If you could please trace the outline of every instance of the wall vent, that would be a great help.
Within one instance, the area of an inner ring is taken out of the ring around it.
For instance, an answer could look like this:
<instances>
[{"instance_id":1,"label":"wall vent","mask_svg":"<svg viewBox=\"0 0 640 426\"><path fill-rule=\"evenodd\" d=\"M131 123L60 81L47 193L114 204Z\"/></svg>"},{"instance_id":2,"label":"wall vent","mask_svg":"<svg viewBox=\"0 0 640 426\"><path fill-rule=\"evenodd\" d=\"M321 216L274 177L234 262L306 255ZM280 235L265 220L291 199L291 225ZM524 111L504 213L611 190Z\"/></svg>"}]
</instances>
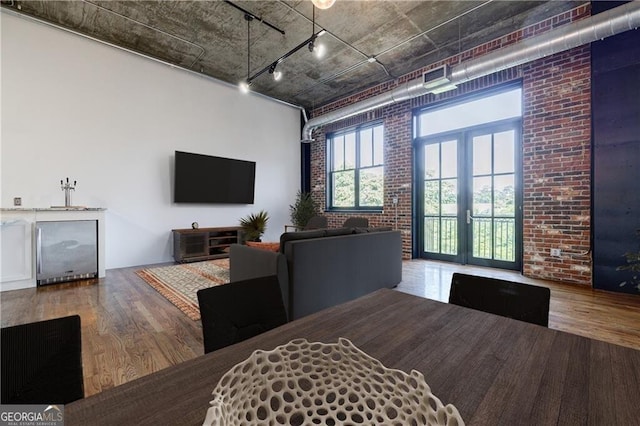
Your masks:
<instances>
[{"instance_id":1,"label":"wall vent","mask_svg":"<svg viewBox=\"0 0 640 426\"><path fill-rule=\"evenodd\" d=\"M444 65L428 71L423 74L423 85L425 89L432 89L444 85L448 85L452 82L449 78L451 73L449 65L445 64Z\"/></svg>"}]
</instances>

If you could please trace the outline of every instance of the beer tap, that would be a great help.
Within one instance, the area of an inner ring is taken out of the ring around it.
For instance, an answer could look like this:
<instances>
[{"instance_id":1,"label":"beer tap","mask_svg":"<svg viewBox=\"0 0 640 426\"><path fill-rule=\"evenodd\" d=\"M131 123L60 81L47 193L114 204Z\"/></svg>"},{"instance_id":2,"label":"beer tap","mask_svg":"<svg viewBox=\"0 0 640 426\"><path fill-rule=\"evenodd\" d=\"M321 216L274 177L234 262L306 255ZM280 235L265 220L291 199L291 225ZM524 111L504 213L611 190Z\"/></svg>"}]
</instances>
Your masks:
<instances>
[{"instance_id":1,"label":"beer tap","mask_svg":"<svg viewBox=\"0 0 640 426\"><path fill-rule=\"evenodd\" d=\"M76 183L75 179L71 185L68 176L66 179L66 183L65 184L64 180L59 181L61 182L61 188L65 193L65 207L70 207L71 205L71 195L70 191L75 190Z\"/></svg>"}]
</instances>

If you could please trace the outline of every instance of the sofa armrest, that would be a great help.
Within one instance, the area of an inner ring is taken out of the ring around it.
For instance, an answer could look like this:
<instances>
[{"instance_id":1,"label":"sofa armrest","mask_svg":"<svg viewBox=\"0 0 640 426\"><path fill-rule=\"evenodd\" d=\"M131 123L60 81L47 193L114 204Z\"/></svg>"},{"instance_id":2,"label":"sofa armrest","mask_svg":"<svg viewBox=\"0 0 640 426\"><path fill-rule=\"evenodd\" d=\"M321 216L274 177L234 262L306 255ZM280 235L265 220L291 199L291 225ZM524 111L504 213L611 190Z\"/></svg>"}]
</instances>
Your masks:
<instances>
[{"instance_id":1,"label":"sofa armrest","mask_svg":"<svg viewBox=\"0 0 640 426\"><path fill-rule=\"evenodd\" d=\"M284 304L289 312L289 284L286 260L285 256L280 253L233 243L230 247L229 258L230 272L230 281L234 282L273 275L277 275L281 290Z\"/></svg>"}]
</instances>

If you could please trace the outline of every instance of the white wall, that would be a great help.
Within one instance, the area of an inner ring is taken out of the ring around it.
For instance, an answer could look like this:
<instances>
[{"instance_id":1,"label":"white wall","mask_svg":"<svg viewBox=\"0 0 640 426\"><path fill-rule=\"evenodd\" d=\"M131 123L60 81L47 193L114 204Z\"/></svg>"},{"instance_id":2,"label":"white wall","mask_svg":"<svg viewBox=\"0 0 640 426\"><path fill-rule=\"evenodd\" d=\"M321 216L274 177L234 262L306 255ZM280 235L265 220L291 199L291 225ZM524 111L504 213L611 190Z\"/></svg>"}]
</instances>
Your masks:
<instances>
[{"instance_id":1,"label":"white wall","mask_svg":"<svg viewBox=\"0 0 640 426\"><path fill-rule=\"evenodd\" d=\"M171 228L188 228L194 220L202 226L236 226L240 217L265 208L271 217L264 241L276 241L288 221L289 210L300 184L300 115L298 109L254 95L242 95L236 88L54 28L1 12L1 97L2 101L1 158L1 207L13 207L13 197L21 197L24 207L45 207L64 204L64 195L60 188L60 180L67 177L78 182L72 204L106 208L106 268L113 268L172 261ZM256 161L256 192L254 205L180 205L172 203L173 155L176 150Z\"/></svg>"}]
</instances>

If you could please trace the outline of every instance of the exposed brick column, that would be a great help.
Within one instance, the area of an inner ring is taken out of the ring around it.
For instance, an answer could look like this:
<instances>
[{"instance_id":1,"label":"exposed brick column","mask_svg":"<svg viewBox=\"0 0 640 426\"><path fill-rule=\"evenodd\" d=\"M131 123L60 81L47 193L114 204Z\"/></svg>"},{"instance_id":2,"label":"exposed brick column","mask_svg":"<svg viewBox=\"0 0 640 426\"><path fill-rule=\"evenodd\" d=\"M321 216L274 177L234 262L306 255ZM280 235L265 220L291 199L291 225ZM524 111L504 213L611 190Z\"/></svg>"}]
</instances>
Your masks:
<instances>
[{"instance_id":1,"label":"exposed brick column","mask_svg":"<svg viewBox=\"0 0 640 426\"><path fill-rule=\"evenodd\" d=\"M524 65L523 157L524 193L523 216L524 220L523 241L524 245L523 272L526 276L587 284L591 283L590 231L591 127L590 46L583 46L575 49ZM560 258L550 257L549 252L551 248L560 248L564 252Z\"/></svg>"},{"instance_id":2,"label":"exposed brick column","mask_svg":"<svg viewBox=\"0 0 640 426\"><path fill-rule=\"evenodd\" d=\"M391 226L402 231L403 239L403 258L411 258L412 250L412 178L413 174L412 161L412 111L409 101L384 108L385 146L385 183L384 187L385 195L383 221L382 226ZM398 198L397 206L392 205L394 196Z\"/></svg>"}]
</instances>

